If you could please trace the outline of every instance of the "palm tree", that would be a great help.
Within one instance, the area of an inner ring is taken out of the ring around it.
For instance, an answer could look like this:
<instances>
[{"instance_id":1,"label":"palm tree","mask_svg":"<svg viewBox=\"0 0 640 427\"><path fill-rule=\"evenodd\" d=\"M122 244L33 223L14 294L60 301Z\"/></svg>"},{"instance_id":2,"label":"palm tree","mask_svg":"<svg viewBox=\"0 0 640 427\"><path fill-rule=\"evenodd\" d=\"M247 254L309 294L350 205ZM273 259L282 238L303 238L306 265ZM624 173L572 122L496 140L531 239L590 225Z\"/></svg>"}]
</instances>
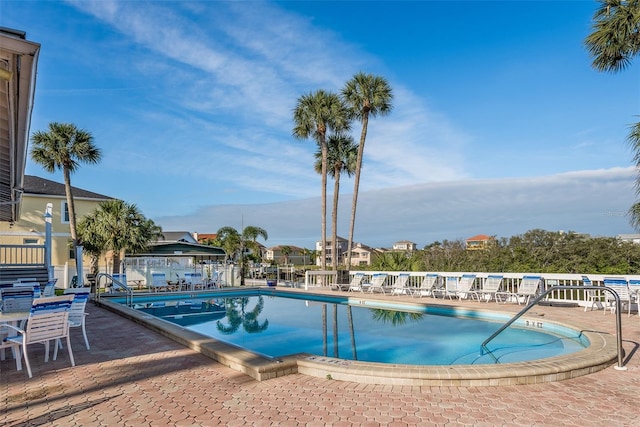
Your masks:
<instances>
[{"instance_id":1,"label":"palm tree","mask_svg":"<svg viewBox=\"0 0 640 427\"><path fill-rule=\"evenodd\" d=\"M220 321L217 321L216 326L219 331L226 335L230 335L236 332L242 324L244 330L248 333L259 333L265 331L269 325L268 319L261 323L257 320L264 307L264 300L262 296L258 296L256 305L253 310L247 311L247 307L250 301L248 297L231 298L225 299L226 317L229 325L226 325Z\"/></svg>"},{"instance_id":2,"label":"palm tree","mask_svg":"<svg viewBox=\"0 0 640 427\"><path fill-rule=\"evenodd\" d=\"M79 242L77 232L75 208L71 184L70 175L78 169L80 163L95 164L101 160L101 151L93 143L93 136L87 131L78 128L72 124L52 122L49 126L48 132L38 131L32 135L32 142L31 157L33 161L39 164L47 171L52 173L59 169L63 172L65 191L68 208L70 231L75 254Z\"/></svg>"},{"instance_id":3,"label":"palm tree","mask_svg":"<svg viewBox=\"0 0 640 427\"><path fill-rule=\"evenodd\" d=\"M321 238L322 245L321 256L321 269L326 270L326 192L327 170L327 131L339 132L348 130L350 126L346 107L338 95L321 90L301 96L298 100L293 115L294 123L293 136L299 139L313 138L320 148L322 158L321 177L322 175Z\"/></svg>"},{"instance_id":4,"label":"palm tree","mask_svg":"<svg viewBox=\"0 0 640 427\"><path fill-rule=\"evenodd\" d=\"M593 15L593 32L586 37L585 44L593 59L592 66L599 71L619 72L625 69L630 65L633 58L640 53L640 0L600 0L600 6ZM631 128L627 141L632 147L637 168L640 168L640 123L635 123ZM635 229L640 229L640 202L636 202L629 210L630 222ZM636 195L640 195L640 171L636 178Z\"/></svg>"},{"instance_id":5,"label":"palm tree","mask_svg":"<svg viewBox=\"0 0 640 427\"><path fill-rule=\"evenodd\" d=\"M216 238L214 241L215 246L222 247L225 251L225 262L229 260L229 259L234 260L236 259L238 252L241 248L241 235L234 227L226 226L219 229L216 234Z\"/></svg>"},{"instance_id":6,"label":"palm tree","mask_svg":"<svg viewBox=\"0 0 640 427\"><path fill-rule=\"evenodd\" d=\"M333 270L337 270L339 260L337 250L337 221L340 181L341 173L344 172L350 177L355 171L358 149L354 142L352 137L344 134L332 134L328 140L327 165L328 173L334 180L333 208L332 213L332 237L331 241L332 249L332 262ZM321 173L321 153L316 151L315 158L316 156L315 170Z\"/></svg>"},{"instance_id":7,"label":"palm tree","mask_svg":"<svg viewBox=\"0 0 640 427\"><path fill-rule=\"evenodd\" d=\"M362 127L358 151L355 175L351 217L347 252L347 266L351 267L351 254L353 242L357 202L362 163L369 118L388 114L392 108L391 102L393 97L392 90L387 81L382 77L360 72L353 76L353 78L346 83L342 91L342 97L350 110L351 116L362 122Z\"/></svg>"},{"instance_id":8,"label":"palm tree","mask_svg":"<svg viewBox=\"0 0 640 427\"><path fill-rule=\"evenodd\" d=\"M126 252L137 253L143 252L150 244L162 236L162 229L151 220L145 217L134 204L130 204L120 200L113 199L101 202L94 212L84 217L78 224L78 232L81 239L85 243L87 251L92 257L92 269L95 275L97 266L95 262L101 254L112 251L114 258L113 271L119 271L119 262L124 256Z\"/></svg>"},{"instance_id":9,"label":"palm tree","mask_svg":"<svg viewBox=\"0 0 640 427\"><path fill-rule=\"evenodd\" d=\"M283 259L283 264L286 266L289 262L289 256L291 253L291 247L286 245L285 245L280 248Z\"/></svg>"},{"instance_id":10,"label":"palm tree","mask_svg":"<svg viewBox=\"0 0 640 427\"><path fill-rule=\"evenodd\" d=\"M265 241L268 240L268 234L266 230L260 227L254 226L247 226L242 230L242 234L241 236L245 246L252 250L255 254L259 253L259 246L257 242L257 237L262 237ZM260 259L262 258L260 253Z\"/></svg>"}]
</instances>

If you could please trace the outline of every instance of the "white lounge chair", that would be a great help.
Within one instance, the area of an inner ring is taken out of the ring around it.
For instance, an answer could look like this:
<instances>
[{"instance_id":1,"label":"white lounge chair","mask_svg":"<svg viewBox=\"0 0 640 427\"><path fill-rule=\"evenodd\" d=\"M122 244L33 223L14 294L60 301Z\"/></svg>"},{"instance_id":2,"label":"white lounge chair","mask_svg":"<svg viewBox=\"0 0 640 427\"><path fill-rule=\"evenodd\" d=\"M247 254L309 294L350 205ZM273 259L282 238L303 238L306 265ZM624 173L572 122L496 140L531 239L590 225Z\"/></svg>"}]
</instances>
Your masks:
<instances>
[{"instance_id":1,"label":"white lounge chair","mask_svg":"<svg viewBox=\"0 0 640 427\"><path fill-rule=\"evenodd\" d=\"M192 274L192 275L191 281L192 280L191 286L193 290L200 288L201 289L206 289L206 286L203 280L203 276L200 272L196 272Z\"/></svg>"},{"instance_id":2,"label":"white lounge chair","mask_svg":"<svg viewBox=\"0 0 640 427\"><path fill-rule=\"evenodd\" d=\"M409 281L410 275L406 273L402 273L397 276L396 280L391 287L390 291L391 295L404 295L402 294L411 295L411 290L408 281Z\"/></svg>"},{"instance_id":3,"label":"white lounge chair","mask_svg":"<svg viewBox=\"0 0 640 427\"><path fill-rule=\"evenodd\" d=\"M472 299L474 298L479 301L479 297L478 292L473 289L476 277L476 274L463 274L459 280L457 286L456 296L460 299Z\"/></svg>"},{"instance_id":4,"label":"white lounge chair","mask_svg":"<svg viewBox=\"0 0 640 427\"><path fill-rule=\"evenodd\" d=\"M450 300L454 297L462 299L474 298L479 301L478 293L472 289L476 278L476 274L464 274L460 277L454 276L449 276L445 278L445 288L442 290L437 290L436 292L441 294L443 298L448 296Z\"/></svg>"},{"instance_id":5,"label":"white lounge chair","mask_svg":"<svg viewBox=\"0 0 640 427\"><path fill-rule=\"evenodd\" d=\"M56 297L40 298L34 300L25 328L21 329L12 325L3 326L13 331L17 334L8 336L3 339L4 344L12 347L13 352L16 356L17 369L22 370L20 354L21 347L29 378L33 378L28 356L28 348L30 344L41 343L45 345L45 363L49 358L49 342L54 341L54 351L53 360L56 360L58 349L57 340L65 337L72 366L75 366L69 334L69 326L68 319L70 307L73 299L73 295L65 295Z\"/></svg>"},{"instance_id":6,"label":"white lounge chair","mask_svg":"<svg viewBox=\"0 0 640 427\"><path fill-rule=\"evenodd\" d=\"M628 316L631 316L631 305L634 299L629 290L627 279L612 277L604 277L604 286L610 288L616 292L623 307L626 305L628 310ZM613 314L616 310L615 297L610 293L606 291L605 298L605 306L604 313L606 314L607 310L610 310Z\"/></svg>"},{"instance_id":7,"label":"white lounge chair","mask_svg":"<svg viewBox=\"0 0 640 427\"><path fill-rule=\"evenodd\" d=\"M111 292L119 292L127 289L128 287L126 274L123 274L115 273L110 276L112 277Z\"/></svg>"},{"instance_id":8,"label":"white lounge chair","mask_svg":"<svg viewBox=\"0 0 640 427\"><path fill-rule=\"evenodd\" d=\"M355 273L352 277L348 286L347 290L350 292L363 292L362 282L364 278L364 273Z\"/></svg>"},{"instance_id":9,"label":"white lounge chair","mask_svg":"<svg viewBox=\"0 0 640 427\"><path fill-rule=\"evenodd\" d=\"M436 297L434 292L440 284L439 280L440 276L434 273L427 273L418 287L412 289L412 296L418 297L427 296L431 296Z\"/></svg>"},{"instance_id":10,"label":"white lounge chair","mask_svg":"<svg viewBox=\"0 0 640 427\"><path fill-rule=\"evenodd\" d=\"M384 283L388 275L387 273L377 273L372 276L371 282L363 285L364 288L367 289L369 293L382 292L380 293L387 294L384 287Z\"/></svg>"},{"instance_id":11,"label":"white lounge chair","mask_svg":"<svg viewBox=\"0 0 640 427\"><path fill-rule=\"evenodd\" d=\"M156 292L161 291L167 291L169 286L167 282L165 272L152 272L152 279L150 285L150 289Z\"/></svg>"},{"instance_id":12,"label":"white lounge chair","mask_svg":"<svg viewBox=\"0 0 640 427\"><path fill-rule=\"evenodd\" d=\"M534 296L534 297L538 294L540 286L542 283L542 277L535 275L527 275L522 278L517 290L514 294L517 302L520 304L520 297L522 297L525 304L529 303L531 297Z\"/></svg>"},{"instance_id":13,"label":"white lounge chair","mask_svg":"<svg viewBox=\"0 0 640 427\"><path fill-rule=\"evenodd\" d=\"M499 294L503 279L503 275L490 275L484 280L480 294L482 295L482 299L489 302L493 299L495 299L497 303L499 299Z\"/></svg>"}]
</instances>

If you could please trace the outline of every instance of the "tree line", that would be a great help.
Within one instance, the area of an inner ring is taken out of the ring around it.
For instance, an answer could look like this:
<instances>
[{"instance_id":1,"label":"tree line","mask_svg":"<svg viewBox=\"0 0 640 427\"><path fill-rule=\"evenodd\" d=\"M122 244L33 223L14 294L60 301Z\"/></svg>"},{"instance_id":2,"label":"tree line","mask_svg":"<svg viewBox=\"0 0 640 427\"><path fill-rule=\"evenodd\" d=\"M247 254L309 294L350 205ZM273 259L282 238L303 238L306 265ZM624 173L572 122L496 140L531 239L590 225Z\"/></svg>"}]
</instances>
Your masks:
<instances>
[{"instance_id":1,"label":"tree line","mask_svg":"<svg viewBox=\"0 0 640 427\"><path fill-rule=\"evenodd\" d=\"M414 253L390 252L383 254L372 263L371 269L391 271L421 271L518 272L582 274L640 274L640 245L613 237L591 237L571 232L555 232L536 229L507 238L494 238L484 249L468 250L463 240L435 242Z\"/></svg>"}]
</instances>

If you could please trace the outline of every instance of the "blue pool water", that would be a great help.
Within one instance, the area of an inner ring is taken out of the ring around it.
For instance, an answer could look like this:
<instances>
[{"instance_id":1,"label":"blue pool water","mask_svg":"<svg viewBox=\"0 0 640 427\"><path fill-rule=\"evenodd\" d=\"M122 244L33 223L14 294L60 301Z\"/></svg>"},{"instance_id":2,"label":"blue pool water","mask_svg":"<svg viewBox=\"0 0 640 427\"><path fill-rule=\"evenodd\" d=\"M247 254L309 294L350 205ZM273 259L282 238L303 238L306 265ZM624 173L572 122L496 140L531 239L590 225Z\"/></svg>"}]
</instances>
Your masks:
<instances>
[{"instance_id":1,"label":"blue pool water","mask_svg":"<svg viewBox=\"0 0 640 427\"><path fill-rule=\"evenodd\" d=\"M454 317L453 309L445 307L417 309L408 306L352 300L349 306L346 298L311 300L308 294L294 298L268 294L260 295L254 294L240 293L235 296L199 296L194 299L172 299L136 300L135 308L211 337L274 358L297 353L302 353L364 361L404 364L435 365L501 363L539 359L579 351L587 344L585 339L576 331L539 322L522 322L519 327L511 326L489 344L490 354L480 355L481 343L509 319L501 314L479 314L473 311L464 312L465 317Z\"/></svg>"}]
</instances>

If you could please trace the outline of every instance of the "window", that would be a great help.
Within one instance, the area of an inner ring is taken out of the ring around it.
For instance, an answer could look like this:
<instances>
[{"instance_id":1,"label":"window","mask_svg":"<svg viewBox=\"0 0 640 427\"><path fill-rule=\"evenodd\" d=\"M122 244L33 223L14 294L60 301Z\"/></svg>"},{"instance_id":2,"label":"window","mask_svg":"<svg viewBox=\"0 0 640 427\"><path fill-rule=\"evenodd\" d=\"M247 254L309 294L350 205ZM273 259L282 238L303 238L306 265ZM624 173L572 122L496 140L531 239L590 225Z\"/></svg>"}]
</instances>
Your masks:
<instances>
[{"instance_id":1,"label":"window","mask_svg":"<svg viewBox=\"0 0 640 427\"><path fill-rule=\"evenodd\" d=\"M72 240L68 240L69 255L69 259L74 259L76 258L74 249L73 242Z\"/></svg>"},{"instance_id":2,"label":"window","mask_svg":"<svg viewBox=\"0 0 640 427\"><path fill-rule=\"evenodd\" d=\"M23 245L37 245L39 242L40 241L36 238L24 238L23 241Z\"/></svg>"},{"instance_id":3,"label":"window","mask_svg":"<svg viewBox=\"0 0 640 427\"><path fill-rule=\"evenodd\" d=\"M63 201L61 205L61 223L66 224L70 223L69 222L69 214L68 205L66 201Z\"/></svg>"}]
</instances>

